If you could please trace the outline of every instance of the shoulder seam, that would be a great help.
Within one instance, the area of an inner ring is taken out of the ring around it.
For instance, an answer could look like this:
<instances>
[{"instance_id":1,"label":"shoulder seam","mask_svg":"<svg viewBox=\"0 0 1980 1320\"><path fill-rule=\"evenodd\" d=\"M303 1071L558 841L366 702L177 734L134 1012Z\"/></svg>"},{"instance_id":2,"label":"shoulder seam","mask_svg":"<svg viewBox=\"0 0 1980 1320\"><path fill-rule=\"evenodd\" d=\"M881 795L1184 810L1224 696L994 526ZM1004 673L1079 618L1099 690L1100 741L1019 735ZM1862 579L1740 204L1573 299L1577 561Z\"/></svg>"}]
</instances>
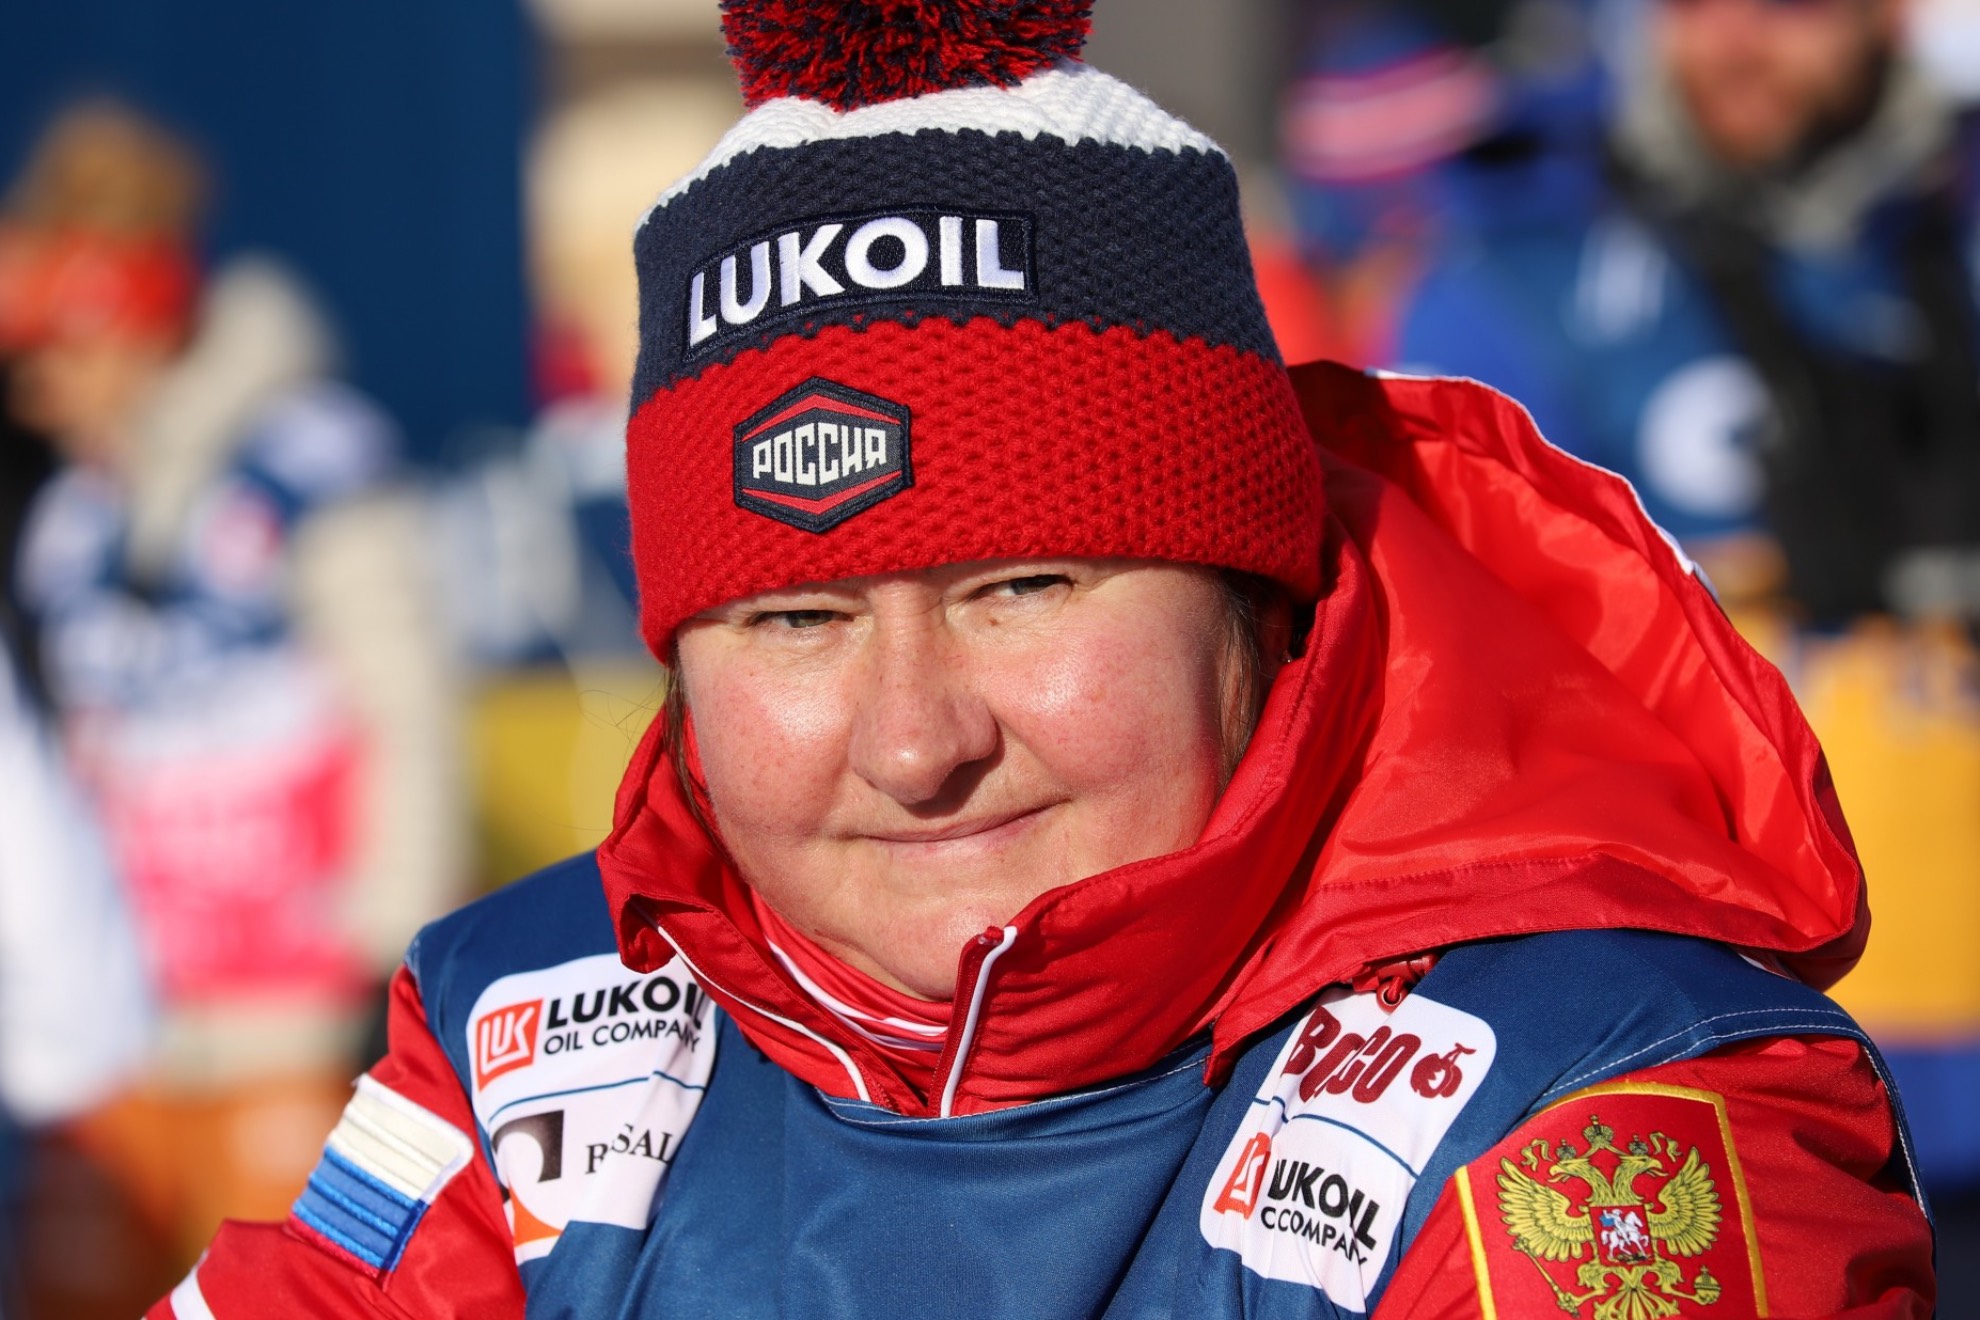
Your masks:
<instances>
[{"instance_id":1,"label":"shoulder seam","mask_svg":"<svg viewBox=\"0 0 1980 1320\"><path fill-rule=\"evenodd\" d=\"M1536 1101L1536 1109L1597 1079L1612 1077L1637 1067L1658 1066L1684 1056L1673 1054L1667 1058L1647 1059L1662 1047L1682 1039L1700 1047L1766 1036L1782 1036L1808 1032L1847 1037L1868 1043L1860 1028L1840 1010L1825 1014L1792 1009L1756 1009L1714 1015L1701 1020L1684 1031L1673 1033L1604 1063L1591 1066L1552 1087ZM1799 1011L1808 1013L1807 1021L1780 1021L1694 1036L1699 1029L1736 1018L1791 1014Z\"/></svg>"}]
</instances>

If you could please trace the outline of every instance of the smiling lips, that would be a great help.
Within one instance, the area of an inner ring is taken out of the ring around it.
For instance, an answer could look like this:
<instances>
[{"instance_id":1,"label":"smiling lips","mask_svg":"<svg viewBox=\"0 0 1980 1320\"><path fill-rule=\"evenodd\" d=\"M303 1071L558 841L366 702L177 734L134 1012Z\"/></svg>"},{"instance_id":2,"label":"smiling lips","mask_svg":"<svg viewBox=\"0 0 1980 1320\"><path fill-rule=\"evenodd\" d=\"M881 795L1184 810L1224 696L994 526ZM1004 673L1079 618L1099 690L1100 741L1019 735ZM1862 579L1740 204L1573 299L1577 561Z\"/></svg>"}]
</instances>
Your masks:
<instances>
[{"instance_id":1,"label":"smiling lips","mask_svg":"<svg viewBox=\"0 0 1980 1320\"><path fill-rule=\"evenodd\" d=\"M993 836L1016 832L1049 809L1049 804L926 829L896 829L865 832L861 837L869 841L890 845L925 845L977 839L988 841Z\"/></svg>"}]
</instances>

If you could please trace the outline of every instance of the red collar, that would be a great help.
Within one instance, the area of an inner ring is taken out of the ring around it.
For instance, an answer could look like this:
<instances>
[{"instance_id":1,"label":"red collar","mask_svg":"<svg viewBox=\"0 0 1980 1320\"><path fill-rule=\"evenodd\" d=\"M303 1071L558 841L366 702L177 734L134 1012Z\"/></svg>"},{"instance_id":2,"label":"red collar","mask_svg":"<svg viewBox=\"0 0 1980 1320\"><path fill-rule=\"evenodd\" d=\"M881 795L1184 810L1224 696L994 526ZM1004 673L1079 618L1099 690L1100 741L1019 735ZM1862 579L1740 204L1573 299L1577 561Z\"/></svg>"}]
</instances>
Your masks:
<instances>
[{"instance_id":1,"label":"red collar","mask_svg":"<svg viewBox=\"0 0 1980 1320\"><path fill-rule=\"evenodd\" d=\"M928 1094L934 1087L935 1068L953 1019L951 1002L921 1000L879 982L823 950L752 891L752 908L772 953L811 1000L890 1057L906 1081L920 1094Z\"/></svg>"}]
</instances>

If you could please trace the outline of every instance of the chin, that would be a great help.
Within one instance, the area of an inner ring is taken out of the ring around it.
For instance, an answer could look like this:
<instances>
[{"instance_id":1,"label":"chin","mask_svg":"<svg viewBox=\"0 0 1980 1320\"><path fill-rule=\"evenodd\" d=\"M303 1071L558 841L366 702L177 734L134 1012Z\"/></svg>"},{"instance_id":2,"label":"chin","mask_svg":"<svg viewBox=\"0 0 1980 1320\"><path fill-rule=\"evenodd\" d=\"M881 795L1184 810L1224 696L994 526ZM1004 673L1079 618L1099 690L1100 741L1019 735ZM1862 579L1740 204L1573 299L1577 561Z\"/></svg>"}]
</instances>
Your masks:
<instances>
[{"instance_id":1,"label":"chin","mask_svg":"<svg viewBox=\"0 0 1980 1320\"><path fill-rule=\"evenodd\" d=\"M1782 158L1791 150L1796 139L1796 118L1783 110L1771 98L1756 102L1725 105L1701 117L1704 135L1721 157L1738 166L1751 168L1764 166Z\"/></svg>"},{"instance_id":2,"label":"chin","mask_svg":"<svg viewBox=\"0 0 1980 1320\"><path fill-rule=\"evenodd\" d=\"M905 941L888 943L874 950L845 946L832 950L843 961L893 989L930 1001L946 1002L954 997L960 953L964 940L940 947L919 943L910 948Z\"/></svg>"},{"instance_id":3,"label":"chin","mask_svg":"<svg viewBox=\"0 0 1980 1320\"><path fill-rule=\"evenodd\" d=\"M899 989L918 998L934 1002L952 1002L956 996L956 964L952 962L939 972L934 966L901 968L899 973L888 978Z\"/></svg>"},{"instance_id":4,"label":"chin","mask_svg":"<svg viewBox=\"0 0 1980 1320\"><path fill-rule=\"evenodd\" d=\"M1008 908L972 903L903 929L900 940L878 951L880 956L871 959L883 973L882 979L910 993L929 1000L948 1001L964 991L956 982L962 954L972 940L990 929L1001 927L1026 906L1027 900L1015 900Z\"/></svg>"}]
</instances>

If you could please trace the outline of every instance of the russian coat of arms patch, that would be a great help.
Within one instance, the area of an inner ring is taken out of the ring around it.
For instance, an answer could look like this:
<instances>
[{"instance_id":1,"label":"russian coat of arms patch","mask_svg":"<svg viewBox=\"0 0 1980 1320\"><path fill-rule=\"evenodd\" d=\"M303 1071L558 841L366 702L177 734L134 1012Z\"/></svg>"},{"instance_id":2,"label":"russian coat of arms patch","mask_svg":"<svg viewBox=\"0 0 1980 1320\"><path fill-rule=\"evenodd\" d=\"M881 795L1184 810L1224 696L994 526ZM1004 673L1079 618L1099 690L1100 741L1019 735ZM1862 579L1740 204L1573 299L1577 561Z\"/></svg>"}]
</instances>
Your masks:
<instances>
[{"instance_id":1,"label":"russian coat of arms patch","mask_svg":"<svg viewBox=\"0 0 1980 1320\"><path fill-rule=\"evenodd\" d=\"M1488 1315L1564 1314L1591 1320L1657 1320L1708 1315L1718 1320L1766 1315L1765 1294L1743 1181L1720 1096L1686 1088L1619 1084L1582 1091L1546 1111L1458 1176L1478 1281Z\"/></svg>"}]
</instances>

